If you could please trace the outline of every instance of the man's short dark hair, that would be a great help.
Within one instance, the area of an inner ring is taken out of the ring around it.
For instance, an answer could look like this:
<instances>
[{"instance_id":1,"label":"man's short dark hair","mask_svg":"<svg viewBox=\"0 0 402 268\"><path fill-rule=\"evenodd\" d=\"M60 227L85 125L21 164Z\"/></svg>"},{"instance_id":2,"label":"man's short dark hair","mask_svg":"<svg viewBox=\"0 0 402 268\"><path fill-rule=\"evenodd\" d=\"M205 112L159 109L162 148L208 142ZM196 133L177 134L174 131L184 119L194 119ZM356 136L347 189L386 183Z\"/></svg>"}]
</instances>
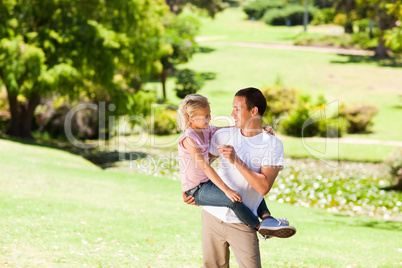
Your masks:
<instances>
[{"instance_id":1,"label":"man's short dark hair","mask_svg":"<svg viewBox=\"0 0 402 268\"><path fill-rule=\"evenodd\" d=\"M241 97L245 97L247 107L248 111L255 107L259 108L258 109L259 114L261 117L264 113L266 109L267 104L266 99L260 90L256 88L250 87L249 88L245 88L238 91L235 95L236 96Z\"/></svg>"}]
</instances>

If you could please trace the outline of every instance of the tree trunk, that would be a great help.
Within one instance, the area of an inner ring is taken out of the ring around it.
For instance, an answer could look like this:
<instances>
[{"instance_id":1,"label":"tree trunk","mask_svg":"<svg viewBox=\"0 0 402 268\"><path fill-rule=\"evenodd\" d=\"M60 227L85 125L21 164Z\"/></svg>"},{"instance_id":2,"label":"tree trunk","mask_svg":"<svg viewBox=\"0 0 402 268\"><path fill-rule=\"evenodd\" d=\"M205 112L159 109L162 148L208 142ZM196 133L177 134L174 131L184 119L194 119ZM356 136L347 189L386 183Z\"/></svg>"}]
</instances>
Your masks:
<instances>
[{"instance_id":1,"label":"tree trunk","mask_svg":"<svg viewBox=\"0 0 402 268\"><path fill-rule=\"evenodd\" d=\"M397 184L395 185L394 185L387 187L383 188L383 189L388 191L393 190L398 191L402 191L402 178L399 178L399 180Z\"/></svg>"},{"instance_id":2,"label":"tree trunk","mask_svg":"<svg viewBox=\"0 0 402 268\"><path fill-rule=\"evenodd\" d=\"M19 103L17 99L17 95L13 95L8 92L8 97L10 108L11 119L9 124L5 132L6 134L19 137L33 139L31 132L32 123L35 109L39 105L40 101L40 97L37 93L32 93L29 99L23 103Z\"/></svg>"},{"instance_id":3,"label":"tree trunk","mask_svg":"<svg viewBox=\"0 0 402 268\"><path fill-rule=\"evenodd\" d=\"M345 34L346 33L354 34L353 25L351 21L347 21L344 27Z\"/></svg>"},{"instance_id":4,"label":"tree trunk","mask_svg":"<svg viewBox=\"0 0 402 268\"><path fill-rule=\"evenodd\" d=\"M346 33L350 33L351 35L354 31L353 30L353 24L351 16L351 13L353 9L353 1L351 0L347 0L346 5L346 23L344 28L345 32Z\"/></svg>"},{"instance_id":5,"label":"tree trunk","mask_svg":"<svg viewBox=\"0 0 402 268\"><path fill-rule=\"evenodd\" d=\"M180 10L178 1L176 0L166 0L166 3L169 7L171 11L172 12L177 15L179 14L181 10Z\"/></svg>"},{"instance_id":6,"label":"tree trunk","mask_svg":"<svg viewBox=\"0 0 402 268\"><path fill-rule=\"evenodd\" d=\"M163 95L163 100L166 101L166 80L168 75L168 71L167 69L163 69L162 71L161 78L162 85Z\"/></svg>"},{"instance_id":7,"label":"tree trunk","mask_svg":"<svg viewBox=\"0 0 402 268\"><path fill-rule=\"evenodd\" d=\"M388 58L389 56L388 54L383 40L381 40L375 50L375 57L380 58Z\"/></svg>"},{"instance_id":8,"label":"tree trunk","mask_svg":"<svg viewBox=\"0 0 402 268\"><path fill-rule=\"evenodd\" d=\"M380 36L379 34L378 39L379 43L375 50L375 57L380 58L385 58L389 57L389 56L386 50L384 37L384 33L387 28L385 21L383 18L386 16L386 10L382 9L378 9L378 5L376 8L377 9L378 23L378 27L380 31Z\"/></svg>"}]
</instances>

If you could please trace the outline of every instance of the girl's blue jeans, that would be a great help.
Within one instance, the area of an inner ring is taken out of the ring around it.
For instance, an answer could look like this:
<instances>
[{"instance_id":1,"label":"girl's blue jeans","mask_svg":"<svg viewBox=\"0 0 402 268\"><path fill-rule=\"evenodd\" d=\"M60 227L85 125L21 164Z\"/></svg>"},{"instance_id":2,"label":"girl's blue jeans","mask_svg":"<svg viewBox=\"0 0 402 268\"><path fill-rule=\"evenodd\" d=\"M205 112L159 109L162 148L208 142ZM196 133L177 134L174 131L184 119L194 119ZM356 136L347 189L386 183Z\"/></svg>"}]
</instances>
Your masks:
<instances>
[{"instance_id":1,"label":"girl's blue jeans","mask_svg":"<svg viewBox=\"0 0 402 268\"><path fill-rule=\"evenodd\" d=\"M233 211L240 221L251 227L255 228L259 225L259 221L257 216L242 202L233 202L227 197L223 191L216 186L213 182L209 180L185 192L187 196L193 196L197 205L206 206L212 206L227 207L233 210ZM264 198L258 207L257 212L258 216L261 217L266 213L270 213L265 202Z\"/></svg>"}]
</instances>

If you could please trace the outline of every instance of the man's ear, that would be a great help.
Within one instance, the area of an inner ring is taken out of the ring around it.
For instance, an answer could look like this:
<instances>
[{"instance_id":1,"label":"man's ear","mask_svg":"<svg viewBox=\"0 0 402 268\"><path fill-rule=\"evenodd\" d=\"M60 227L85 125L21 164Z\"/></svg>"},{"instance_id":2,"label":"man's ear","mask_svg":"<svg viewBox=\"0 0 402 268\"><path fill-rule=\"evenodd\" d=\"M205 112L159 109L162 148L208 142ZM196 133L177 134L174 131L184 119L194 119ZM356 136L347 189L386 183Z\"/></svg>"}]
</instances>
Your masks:
<instances>
[{"instance_id":1,"label":"man's ear","mask_svg":"<svg viewBox=\"0 0 402 268\"><path fill-rule=\"evenodd\" d=\"M254 106L256 107L254 107L251 109L252 115L253 116L257 116L258 114L258 107Z\"/></svg>"}]
</instances>

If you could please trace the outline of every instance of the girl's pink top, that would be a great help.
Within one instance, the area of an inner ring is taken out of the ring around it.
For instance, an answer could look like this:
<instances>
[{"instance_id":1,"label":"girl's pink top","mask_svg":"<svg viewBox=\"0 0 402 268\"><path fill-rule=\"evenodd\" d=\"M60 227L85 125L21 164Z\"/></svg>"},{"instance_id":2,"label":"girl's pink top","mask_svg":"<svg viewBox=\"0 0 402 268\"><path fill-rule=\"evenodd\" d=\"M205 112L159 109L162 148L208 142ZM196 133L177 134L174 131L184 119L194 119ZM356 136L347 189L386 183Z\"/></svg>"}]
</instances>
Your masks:
<instances>
[{"instance_id":1,"label":"girl's pink top","mask_svg":"<svg viewBox=\"0 0 402 268\"><path fill-rule=\"evenodd\" d=\"M192 157L188 151L183 145L183 140L187 137L192 138L201 151L208 164L209 158L209 144L213 134L216 130L216 126L210 126L207 128L202 130L204 140L203 142L192 127L187 128L183 135L180 137L178 145L178 158L182 188L183 192L191 189L203 182L205 182L209 180L207 176Z\"/></svg>"}]
</instances>

